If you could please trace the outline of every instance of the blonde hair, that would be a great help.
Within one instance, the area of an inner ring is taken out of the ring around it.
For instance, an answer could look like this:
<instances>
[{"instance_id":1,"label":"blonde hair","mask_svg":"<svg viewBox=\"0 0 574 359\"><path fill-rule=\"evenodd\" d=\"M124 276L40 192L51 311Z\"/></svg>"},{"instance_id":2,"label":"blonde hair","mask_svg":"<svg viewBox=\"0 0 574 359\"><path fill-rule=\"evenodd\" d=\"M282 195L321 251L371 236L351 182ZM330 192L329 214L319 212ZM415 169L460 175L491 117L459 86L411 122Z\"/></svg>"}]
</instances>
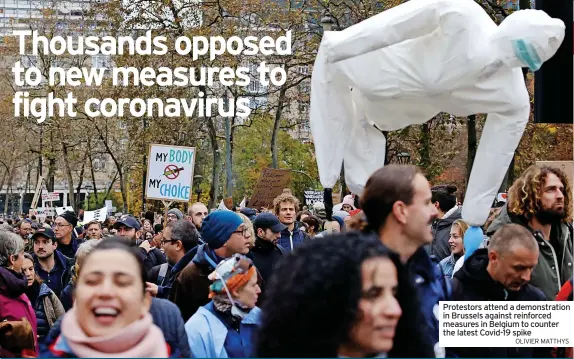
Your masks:
<instances>
[{"instance_id":1,"label":"blonde hair","mask_svg":"<svg viewBox=\"0 0 574 359\"><path fill-rule=\"evenodd\" d=\"M299 203L298 199L291 194L287 193L283 193L275 198L273 201L273 205L275 213L275 215L278 215L280 210L280 205L283 203L291 203L295 206L295 211L298 211L299 207Z\"/></svg>"},{"instance_id":2,"label":"blonde hair","mask_svg":"<svg viewBox=\"0 0 574 359\"><path fill-rule=\"evenodd\" d=\"M564 202L565 214L564 223L570 221L572 217L571 199L570 197L572 193L570 184L564 172L559 169L545 166L541 167L532 165L515 181L508 192L508 211L514 214L522 216L529 220L532 219L535 214L541 210L541 196L540 194L543 189L546 179L549 174L554 174L559 178L564 186Z\"/></svg>"},{"instance_id":3,"label":"blonde hair","mask_svg":"<svg viewBox=\"0 0 574 359\"><path fill-rule=\"evenodd\" d=\"M75 256L75 263L73 268L72 279L72 284L76 284L78 274L81 266L84 260L87 256L96 246L101 241L95 240L88 240L83 243L79 246Z\"/></svg>"},{"instance_id":4,"label":"blonde hair","mask_svg":"<svg viewBox=\"0 0 574 359\"><path fill-rule=\"evenodd\" d=\"M453 226L457 226L459 228L461 237L463 238L463 244L464 242L464 235L469 226L464 220L460 219L454 221L451 227Z\"/></svg>"},{"instance_id":5,"label":"blonde hair","mask_svg":"<svg viewBox=\"0 0 574 359\"><path fill-rule=\"evenodd\" d=\"M255 234L253 225L251 221L248 217L241 213L237 213L242 219L248 230L251 235L250 239L251 245L252 246L254 246L255 240Z\"/></svg>"}]
</instances>

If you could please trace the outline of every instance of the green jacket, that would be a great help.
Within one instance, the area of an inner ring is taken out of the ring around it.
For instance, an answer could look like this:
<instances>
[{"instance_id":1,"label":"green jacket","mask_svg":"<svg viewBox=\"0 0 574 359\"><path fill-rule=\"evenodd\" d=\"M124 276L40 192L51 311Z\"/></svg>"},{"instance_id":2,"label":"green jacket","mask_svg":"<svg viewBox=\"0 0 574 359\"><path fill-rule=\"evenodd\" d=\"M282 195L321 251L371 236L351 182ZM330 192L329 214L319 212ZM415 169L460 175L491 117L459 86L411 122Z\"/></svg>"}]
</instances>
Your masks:
<instances>
[{"instance_id":1,"label":"green jacket","mask_svg":"<svg viewBox=\"0 0 574 359\"><path fill-rule=\"evenodd\" d=\"M490 237L500 228L506 224L515 223L524 226L532 232L538 243L540 252L538 264L532 272L530 284L542 290L546 296L548 300L554 300L562 285L572 277L573 273L573 236L571 226L561 222L558 232L558 242L562 247L562 258L557 258L556 251L544 237L540 232L534 230L528 226L528 221L523 217L508 213L506 204L498 216L487 229L486 234Z\"/></svg>"}]
</instances>

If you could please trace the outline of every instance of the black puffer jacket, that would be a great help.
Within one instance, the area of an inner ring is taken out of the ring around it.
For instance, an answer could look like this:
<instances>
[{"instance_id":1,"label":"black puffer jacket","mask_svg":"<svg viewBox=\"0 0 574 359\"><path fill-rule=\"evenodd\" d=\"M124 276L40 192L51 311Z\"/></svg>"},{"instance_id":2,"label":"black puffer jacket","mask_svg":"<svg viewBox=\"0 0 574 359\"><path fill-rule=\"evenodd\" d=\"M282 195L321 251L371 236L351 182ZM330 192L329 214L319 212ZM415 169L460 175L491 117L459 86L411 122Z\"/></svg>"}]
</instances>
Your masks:
<instances>
[{"instance_id":1,"label":"black puffer jacket","mask_svg":"<svg viewBox=\"0 0 574 359\"><path fill-rule=\"evenodd\" d=\"M477 249L472 256L465 261L463 266L460 270L456 272L452 281L452 299L455 301L542 301L546 300L542 291L535 287L529 284L524 285L519 291L509 291L501 284L493 279L487 271L488 261L488 249ZM462 347L458 348L448 348L447 353L456 357L467 358L514 358L547 357L551 357L550 348L537 348L527 347L513 348L485 347L479 348Z\"/></svg>"},{"instance_id":2,"label":"black puffer jacket","mask_svg":"<svg viewBox=\"0 0 574 359\"><path fill-rule=\"evenodd\" d=\"M60 301L53 291L44 283L40 284L36 282L32 286L28 287L26 293L31 302L35 312L37 320L37 332L38 340L40 343L48 333L51 327L65 312L63 307Z\"/></svg>"}]
</instances>

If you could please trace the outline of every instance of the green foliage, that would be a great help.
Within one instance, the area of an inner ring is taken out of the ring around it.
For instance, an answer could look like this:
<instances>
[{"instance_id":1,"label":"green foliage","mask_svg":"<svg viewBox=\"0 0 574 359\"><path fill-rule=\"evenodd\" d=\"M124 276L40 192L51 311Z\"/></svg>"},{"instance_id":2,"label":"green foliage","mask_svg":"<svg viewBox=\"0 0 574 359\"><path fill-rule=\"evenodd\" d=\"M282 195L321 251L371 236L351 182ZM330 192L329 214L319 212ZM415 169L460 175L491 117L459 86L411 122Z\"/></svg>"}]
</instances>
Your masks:
<instances>
[{"instance_id":1,"label":"green foliage","mask_svg":"<svg viewBox=\"0 0 574 359\"><path fill-rule=\"evenodd\" d=\"M271 137L273 121L270 116L261 116L253 119L250 127L240 127L236 129L234 140L234 201L238 203L245 196L250 197L256 184L262 169L271 166ZM278 143L278 160L280 169L288 169L305 173L292 172L290 187L296 197L303 200L303 190L319 188L318 171L314 154L314 148L312 144L306 144L292 137L286 131L280 131Z\"/></svg>"}]
</instances>

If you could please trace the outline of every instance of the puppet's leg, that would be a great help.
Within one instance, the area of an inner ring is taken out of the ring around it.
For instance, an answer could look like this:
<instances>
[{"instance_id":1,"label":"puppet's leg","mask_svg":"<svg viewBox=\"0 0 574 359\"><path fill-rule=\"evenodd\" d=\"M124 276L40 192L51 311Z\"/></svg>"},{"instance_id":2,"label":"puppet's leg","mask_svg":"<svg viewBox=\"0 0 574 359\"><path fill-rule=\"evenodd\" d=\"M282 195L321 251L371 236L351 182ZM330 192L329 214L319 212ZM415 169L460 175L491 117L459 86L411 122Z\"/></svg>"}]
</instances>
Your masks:
<instances>
[{"instance_id":1,"label":"puppet's leg","mask_svg":"<svg viewBox=\"0 0 574 359\"><path fill-rule=\"evenodd\" d=\"M440 19L439 8L442 4L437 1L409 1L372 17L340 32L341 36L331 37L332 32L324 33L327 39L326 46L327 61L333 63L354 57L422 36L429 34L439 27Z\"/></svg>"},{"instance_id":2,"label":"puppet's leg","mask_svg":"<svg viewBox=\"0 0 574 359\"><path fill-rule=\"evenodd\" d=\"M511 72L511 78L502 74L500 90L473 94L476 103L484 106L482 111L474 111L478 113L491 111L487 117L474 162L464 202L462 216L465 221L473 226L482 226L488 217L491 206L509 166L513 156L522 136L530 115L530 109L529 96L523 79L521 70L517 69ZM480 88L486 89L491 88L493 82L486 84L480 84ZM502 111L506 99L507 109Z\"/></svg>"},{"instance_id":3,"label":"puppet's leg","mask_svg":"<svg viewBox=\"0 0 574 359\"><path fill-rule=\"evenodd\" d=\"M321 45L314 66L312 78L311 97L310 121L321 184L325 188L332 188L339 178L344 155L352 128L352 102L350 89L338 76L335 66L325 63L324 47Z\"/></svg>"},{"instance_id":4,"label":"puppet's leg","mask_svg":"<svg viewBox=\"0 0 574 359\"><path fill-rule=\"evenodd\" d=\"M378 169L384 166L386 153L386 139L382 132L366 119L364 112L353 103L354 114L353 129L344 156L345 178L346 184L352 192L360 196L369 177ZM361 94L357 94L358 90L353 89L353 97Z\"/></svg>"}]
</instances>

